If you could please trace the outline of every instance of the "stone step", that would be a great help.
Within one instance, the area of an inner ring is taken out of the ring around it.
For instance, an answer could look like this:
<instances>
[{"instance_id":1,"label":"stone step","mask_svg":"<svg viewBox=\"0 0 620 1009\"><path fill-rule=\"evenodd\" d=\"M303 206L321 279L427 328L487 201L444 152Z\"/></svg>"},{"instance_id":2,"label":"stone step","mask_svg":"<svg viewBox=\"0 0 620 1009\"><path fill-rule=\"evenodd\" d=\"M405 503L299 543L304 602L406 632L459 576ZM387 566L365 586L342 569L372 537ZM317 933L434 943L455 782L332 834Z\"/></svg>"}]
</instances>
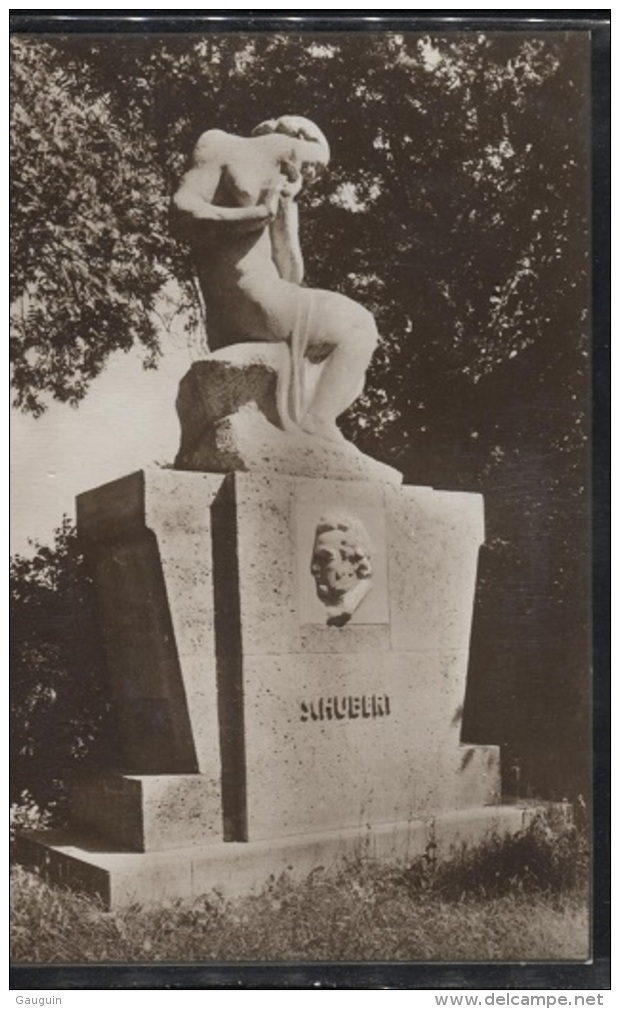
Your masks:
<instances>
[{"instance_id":1,"label":"stone step","mask_svg":"<svg viewBox=\"0 0 620 1009\"><path fill-rule=\"evenodd\" d=\"M202 844L222 837L221 801L219 783L203 775L131 775L109 774L72 790L70 798L71 821L78 829L85 829L127 849L139 852L166 850L193 844Z\"/></svg>"},{"instance_id":2,"label":"stone step","mask_svg":"<svg viewBox=\"0 0 620 1009\"><path fill-rule=\"evenodd\" d=\"M106 909L195 898L215 890L229 898L257 891L271 878L286 873L298 879L313 871L335 867L344 857L361 856L379 859L384 862L406 863L432 849L433 857L448 858L466 846L475 846L491 836L514 834L524 829L541 810L536 806L503 805L477 807L442 814L431 819L385 824L251 842L217 842L181 845L173 850L140 853L128 850L110 851L109 842L92 835L53 831L22 833L16 840L17 860L38 869L47 880L100 899Z\"/></svg>"}]
</instances>

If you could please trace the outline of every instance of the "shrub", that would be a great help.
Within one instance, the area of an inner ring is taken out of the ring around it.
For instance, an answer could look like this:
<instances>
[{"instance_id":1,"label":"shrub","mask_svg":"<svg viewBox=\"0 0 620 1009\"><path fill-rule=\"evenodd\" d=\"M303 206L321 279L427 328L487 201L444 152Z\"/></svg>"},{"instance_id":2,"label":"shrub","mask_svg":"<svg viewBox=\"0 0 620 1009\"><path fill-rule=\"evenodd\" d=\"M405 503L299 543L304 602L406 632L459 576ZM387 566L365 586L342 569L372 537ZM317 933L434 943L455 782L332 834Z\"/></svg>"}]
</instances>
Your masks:
<instances>
[{"instance_id":1,"label":"shrub","mask_svg":"<svg viewBox=\"0 0 620 1009\"><path fill-rule=\"evenodd\" d=\"M66 785L88 759L92 766L99 765L105 734L111 730L105 718L109 709L101 643L95 611L94 594L71 522L65 517L51 547L39 545L32 559L17 555L10 562L10 616L12 627L10 659L11 751L11 801L26 814L37 806L41 812L60 811L66 792Z\"/></svg>"},{"instance_id":2,"label":"shrub","mask_svg":"<svg viewBox=\"0 0 620 1009\"><path fill-rule=\"evenodd\" d=\"M461 900L467 897L497 897L518 893L541 893L554 897L575 890L588 892L588 836L584 828L576 823L570 813L556 812L552 806L549 811L539 813L527 828L513 835L493 835L476 847L463 847L449 860L436 862L427 855L413 862L403 875L403 883L412 895L430 890L449 900Z\"/></svg>"}]
</instances>

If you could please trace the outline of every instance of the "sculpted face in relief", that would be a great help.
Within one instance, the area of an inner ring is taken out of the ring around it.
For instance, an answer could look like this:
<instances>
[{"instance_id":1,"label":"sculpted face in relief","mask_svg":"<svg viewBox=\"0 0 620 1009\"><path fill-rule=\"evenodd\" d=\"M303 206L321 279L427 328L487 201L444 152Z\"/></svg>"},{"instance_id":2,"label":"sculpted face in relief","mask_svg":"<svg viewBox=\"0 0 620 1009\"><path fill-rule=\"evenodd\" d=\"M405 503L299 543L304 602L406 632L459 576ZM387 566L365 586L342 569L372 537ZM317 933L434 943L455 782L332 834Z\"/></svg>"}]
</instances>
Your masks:
<instances>
[{"instance_id":1,"label":"sculpted face in relief","mask_svg":"<svg viewBox=\"0 0 620 1009\"><path fill-rule=\"evenodd\" d=\"M347 622L369 592L373 573L371 559L372 545L367 531L359 519L345 515L328 514L322 517L317 524L311 563L311 572L316 584L317 595L326 608L328 625L341 626Z\"/></svg>"}]
</instances>

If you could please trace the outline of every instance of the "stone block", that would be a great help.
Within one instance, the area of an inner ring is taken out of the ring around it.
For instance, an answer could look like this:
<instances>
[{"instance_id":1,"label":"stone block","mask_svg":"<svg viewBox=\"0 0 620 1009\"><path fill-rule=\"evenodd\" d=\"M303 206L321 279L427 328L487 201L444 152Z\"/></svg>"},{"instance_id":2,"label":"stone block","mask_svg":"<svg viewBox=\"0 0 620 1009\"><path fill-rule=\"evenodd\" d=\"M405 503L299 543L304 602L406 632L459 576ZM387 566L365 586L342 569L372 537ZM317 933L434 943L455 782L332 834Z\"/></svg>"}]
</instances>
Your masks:
<instances>
[{"instance_id":1,"label":"stone block","mask_svg":"<svg viewBox=\"0 0 620 1009\"><path fill-rule=\"evenodd\" d=\"M109 661L125 743L124 785L105 800L119 813L116 841L128 847L155 847L218 836L227 842L266 841L306 833L403 822L446 811L498 801L499 757L495 747L461 747L460 739L478 551L483 535L482 498L472 495L393 486L387 483L302 478L262 473L205 474L157 470L134 475L79 498L79 531L95 566ZM94 792L82 821L103 827ZM341 610L332 600L343 582ZM166 811L178 810L178 830Z\"/></svg>"},{"instance_id":2,"label":"stone block","mask_svg":"<svg viewBox=\"0 0 620 1009\"><path fill-rule=\"evenodd\" d=\"M79 828L84 828L108 839L114 845L136 851L158 851L193 844L202 844L221 837L221 806L220 781L201 775L166 775L144 776L111 775L73 789L71 795L71 821Z\"/></svg>"},{"instance_id":3,"label":"stone block","mask_svg":"<svg viewBox=\"0 0 620 1009\"><path fill-rule=\"evenodd\" d=\"M520 833L530 821L530 811L518 806L490 806L483 808L470 807L466 809L450 811L429 820L427 825L429 841L435 845L435 853L438 859L444 860L459 854L466 848L475 848L494 838Z\"/></svg>"},{"instance_id":4,"label":"stone block","mask_svg":"<svg viewBox=\"0 0 620 1009\"><path fill-rule=\"evenodd\" d=\"M212 778L220 778L220 767L214 632L211 505L223 481L221 476L155 469L139 472L77 497L78 533L93 572L109 673L123 749L111 766L132 774L180 774L203 773Z\"/></svg>"},{"instance_id":5,"label":"stone block","mask_svg":"<svg viewBox=\"0 0 620 1009\"><path fill-rule=\"evenodd\" d=\"M243 343L215 351L206 359L195 362L180 384L176 405L181 428L181 444L175 460L175 469L215 473L244 471L345 480L374 480L402 484L402 475L398 471L365 455L347 441L336 444L307 434L298 428L283 431L276 401L277 375L289 366L289 348L281 343ZM315 385L323 362L304 361L304 366L309 389Z\"/></svg>"},{"instance_id":6,"label":"stone block","mask_svg":"<svg viewBox=\"0 0 620 1009\"><path fill-rule=\"evenodd\" d=\"M245 722L244 727L247 835L251 839L404 820L462 806L461 792L478 803L494 803L500 790L498 748L460 748L460 724L453 718L463 699L458 689L464 658L456 653L422 654L388 653L359 655L337 654L249 657L244 663ZM472 761L465 756L472 751L477 757ZM483 758L493 757L488 767Z\"/></svg>"},{"instance_id":7,"label":"stone block","mask_svg":"<svg viewBox=\"0 0 620 1009\"><path fill-rule=\"evenodd\" d=\"M133 904L157 904L201 897L215 890L227 898L260 891L269 879L285 874L294 879L302 879L312 871L333 869L350 857L363 857L403 866L432 849L439 859L449 858L467 846L477 845L494 835L514 834L522 830L536 810L510 806L471 808L459 813L444 813L431 818L324 832L310 832L304 835L244 843L218 842L166 851L143 853L111 851L95 839L54 832L19 835L17 859L36 868L50 881L99 898L107 908L118 909Z\"/></svg>"},{"instance_id":8,"label":"stone block","mask_svg":"<svg viewBox=\"0 0 620 1009\"><path fill-rule=\"evenodd\" d=\"M219 609L227 615L221 631L218 672L227 719L223 759L231 774L223 779L226 839L232 840L271 838L299 833L397 821L463 806L461 792L477 803L495 802L499 791L499 762L496 748L460 750L460 724L464 701L477 557L483 533L481 497L407 487L400 493L385 485L297 479L251 474L229 476L216 501L220 569L234 557L235 577L228 570L226 585L233 598L222 598ZM329 626L311 572L313 529L325 513L351 515L363 522L372 541L373 587L345 626Z\"/></svg>"}]
</instances>

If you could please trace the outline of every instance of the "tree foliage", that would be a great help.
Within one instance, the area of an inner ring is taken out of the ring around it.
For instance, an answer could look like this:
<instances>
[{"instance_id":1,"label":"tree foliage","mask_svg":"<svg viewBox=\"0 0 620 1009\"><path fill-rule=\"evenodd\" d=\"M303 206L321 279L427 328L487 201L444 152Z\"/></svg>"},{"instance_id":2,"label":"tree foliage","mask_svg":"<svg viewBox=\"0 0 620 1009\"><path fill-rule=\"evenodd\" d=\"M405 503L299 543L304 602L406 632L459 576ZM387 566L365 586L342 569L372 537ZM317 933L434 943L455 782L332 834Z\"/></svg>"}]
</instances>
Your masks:
<instances>
[{"instance_id":1,"label":"tree foliage","mask_svg":"<svg viewBox=\"0 0 620 1009\"><path fill-rule=\"evenodd\" d=\"M67 781L76 775L87 757L91 768L97 765L109 727L106 723L106 714L109 708L104 667L92 589L71 523L66 518L57 531L52 546L39 545L32 559L17 555L12 559L10 574L10 615L12 630L10 657L11 689L11 800L18 802L25 791L42 809L63 798Z\"/></svg>"},{"instance_id":2,"label":"tree foliage","mask_svg":"<svg viewBox=\"0 0 620 1009\"><path fill-rule=\"evenodd\" d=\"M446 33L440 36L362 32L341 34L247 34L18 37L13 39L12 252L12 347L17 404L37 413L50 395L75 404L113 351L140 344L152 364L158 352L157 300L172 284L191 328L199 323L188 253L170 234L167 205L194 141L203 130L216 126L246 135L264 117L291 112L317 121L333 147L329 172L302 197L302 239L309 285L344 291L375 312L382 338L364 395L343 420L346 432L366 451L400 468L409 482L485 492L488 544L482 559L480 599L474 631L470 710L483 713L465 721L466 733L502 742L545 732L537 712L554 719L560 764L585 745L587 584L588 212L588 65L585 33Z\"/></svg>"},{"instance_id":3,"label":"tree foliage","mask_svg":"<svg viewBox=\"0 0 620 1009\"><path fill-rule=\"evenodd\" d=\"M36 414L44 408L44 394L76 404L113 351L139 344L145 348L147 363L154 363L158 352L157 297L172 274L172 248L167 226L165 183L154 153L154 140L140 130L133 136L114 118L108 94L90 85L88 76L68 67L53 44L16 39L14 45L12 96L11 197L11 343L17 403Z\"/></svg>"},{"instance_id":4,"label":"tree foliage","mask_svg":"<svg viewBox=\"0 0 620 1009\"><path fill-rule=\"evenodd\" d=\"M384 403L385 391L417 410L427 394L458 374L464 389L482 380L525 350L574 325L571 292L585 281L583 230L586 226L584 64L578 38L500 33L479 37L395 35L136 37L14 39L13 134L14 235L12 288L16 331L16 385L28 407L41 389L61 398L78 398L111 351L138 342L155 351L157 338L152 313L157 293L171 278L188 279L168 234L167 201L197 135L213 124L246 134L267 113L293 109L317 120L329 134L334 161L322 184L309 194L304 234L311 285L336 287L366 302L378 314L385 345L364 407L381 420L374 433L384 441L392 412Z\"/></svg>"}]
</instances>

